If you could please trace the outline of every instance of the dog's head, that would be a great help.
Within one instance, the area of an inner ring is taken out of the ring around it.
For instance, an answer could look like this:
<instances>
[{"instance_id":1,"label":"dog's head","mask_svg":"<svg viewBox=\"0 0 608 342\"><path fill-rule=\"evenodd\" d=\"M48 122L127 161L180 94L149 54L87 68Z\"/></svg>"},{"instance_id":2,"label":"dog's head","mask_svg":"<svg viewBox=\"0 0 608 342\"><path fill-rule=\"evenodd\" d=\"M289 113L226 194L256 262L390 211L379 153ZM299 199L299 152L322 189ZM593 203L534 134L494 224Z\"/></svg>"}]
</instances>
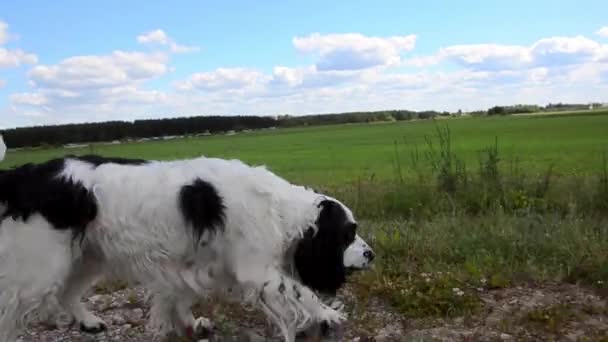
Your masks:
<instances>
[{"instance_id":1,"label":"dog's head","mask_svg":"<svg viewBox=\"0 0 608 342\"><path fill-rule=\"evenodd\" d=\"M335 199L328 198L321 201L318 205L320 210L316 219L316 228L310 228L297 246L295 253L295 266L301 281L307 286L322 293L333 294L345 283L347 274L352 271L366 269L374 259L374 253L372 249L357 233L357 223L351 211L344 205Z\"/></svg>"}]
</instances>

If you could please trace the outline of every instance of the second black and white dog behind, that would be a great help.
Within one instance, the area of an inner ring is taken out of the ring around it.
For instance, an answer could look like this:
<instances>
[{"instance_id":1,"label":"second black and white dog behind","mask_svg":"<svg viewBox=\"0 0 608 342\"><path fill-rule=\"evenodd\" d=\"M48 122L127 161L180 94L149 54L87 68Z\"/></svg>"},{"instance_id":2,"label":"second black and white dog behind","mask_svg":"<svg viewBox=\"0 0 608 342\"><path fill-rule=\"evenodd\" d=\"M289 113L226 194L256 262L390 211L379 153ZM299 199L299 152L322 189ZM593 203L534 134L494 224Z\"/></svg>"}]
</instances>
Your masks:
<instances>
[{"instance_id":1,"label":"second black and white dog behind","mask_svg":"<svg viewBox=\"0 0 608 342\"><path fill-rule=\"evenodd\" d=\"M372 249L358 234L357 222L350 209L336 199L290 183L263 167L252 167L239 161L203 157L176 161L152 161L91 156L72 156L35 164L29 164L0 172L0 342L12 342L29 321L32 313L54 299L76 320L83 331L96 332L104 329L106 323L85 308L79 299L94 281L105 275L144 284L153 295L148 327L161 336L173 331L186 337L208 320L192 317L191 306L199 297L218 292L244 304L257 305L278 328L285 341L294 341L296 333L316 323L338 324L346 318L343 312L322 302L318 294L335 295L345 282L349 269L366 269L375 257Z\"/></svg>"}]
</instances>

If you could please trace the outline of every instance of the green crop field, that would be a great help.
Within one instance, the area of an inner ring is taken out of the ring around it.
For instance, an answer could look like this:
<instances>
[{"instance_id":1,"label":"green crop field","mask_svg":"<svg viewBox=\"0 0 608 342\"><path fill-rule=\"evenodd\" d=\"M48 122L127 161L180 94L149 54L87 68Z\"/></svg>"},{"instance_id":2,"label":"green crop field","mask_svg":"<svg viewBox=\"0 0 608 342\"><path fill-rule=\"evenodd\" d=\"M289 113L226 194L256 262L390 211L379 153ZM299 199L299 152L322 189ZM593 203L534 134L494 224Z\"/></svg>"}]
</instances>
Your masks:
<instances>
[{"instance_id":1,"label":"green crop field","mask_svg":"<svg viewBox=\"0 0 608 342\"><path fill-rule=\"evenodd\" d=\"M502 160L501 167L510 167L516 160L521 168L531 173L544 171L552 164L557 174L585 174L599 172L602 153L608 151L608 111L585 115L535 116L483 118L471 118L425 121L329 126L278 130L237 134L232 136L213 136L186 138L174 140L136 143L126 143L119 145L97 145L93 147L76 149L36 149L15 151L8 154L4 167L35 161L40 161L69 153L78 154L95 152L103 155L159 159L172 159L202 155L239 159L256 164L265 164L281 175L298 182L336 185L373 174L380 178L394 177L394 164L398 154L404 173L410 173L413 166L413 153L417 150L420 158L424 159L428 146L425 139L435 135L437 127L450 127L452 148L471 168L477 166L480 150L493 145L497 139Z\"/></svg>"}]
</instances>

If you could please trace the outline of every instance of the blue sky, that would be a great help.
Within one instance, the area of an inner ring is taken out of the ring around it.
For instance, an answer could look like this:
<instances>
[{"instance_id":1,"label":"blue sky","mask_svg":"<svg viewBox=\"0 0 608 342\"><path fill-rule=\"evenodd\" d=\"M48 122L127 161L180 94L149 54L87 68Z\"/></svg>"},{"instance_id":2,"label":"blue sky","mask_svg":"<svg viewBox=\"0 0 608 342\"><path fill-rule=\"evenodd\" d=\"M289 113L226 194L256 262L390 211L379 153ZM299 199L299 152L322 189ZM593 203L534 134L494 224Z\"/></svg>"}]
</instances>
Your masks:
<instances>
[{"instance_id":1,"label":"blue sky","mask_svg":"<svg viewBox=\"0 0 608 342\"><path fill-rule=\"evenodd\" d=\"M470 110L488 107L495 104L608 101L608 3L604 1L418 1L312 1L298 2L272 1L175 1L171 2L117 1L92 2L78 1L11 1L0 5L0 128L30 125L188 115L295 114L403 108L407 109Z\"/></svg>"}]
</instances>

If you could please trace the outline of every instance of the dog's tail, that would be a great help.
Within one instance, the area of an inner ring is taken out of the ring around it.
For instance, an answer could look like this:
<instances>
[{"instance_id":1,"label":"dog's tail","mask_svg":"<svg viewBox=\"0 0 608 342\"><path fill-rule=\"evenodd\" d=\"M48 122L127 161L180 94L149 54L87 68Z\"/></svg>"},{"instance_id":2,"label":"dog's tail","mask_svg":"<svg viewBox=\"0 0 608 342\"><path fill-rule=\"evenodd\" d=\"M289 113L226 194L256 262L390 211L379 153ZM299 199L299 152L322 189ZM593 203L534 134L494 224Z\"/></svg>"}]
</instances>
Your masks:
<instances>
[{"instance_id":1,"label":"dog's tail","mask_svg":"<svg viewBox=\"0 0 608 342\"><path fill-rule=\"evenodd\" d=\"M6 152L7 147L6 146L3 139L3 137L0 133L0 161L2 161L4 159Z\"/></svg>"}]
</instances>

